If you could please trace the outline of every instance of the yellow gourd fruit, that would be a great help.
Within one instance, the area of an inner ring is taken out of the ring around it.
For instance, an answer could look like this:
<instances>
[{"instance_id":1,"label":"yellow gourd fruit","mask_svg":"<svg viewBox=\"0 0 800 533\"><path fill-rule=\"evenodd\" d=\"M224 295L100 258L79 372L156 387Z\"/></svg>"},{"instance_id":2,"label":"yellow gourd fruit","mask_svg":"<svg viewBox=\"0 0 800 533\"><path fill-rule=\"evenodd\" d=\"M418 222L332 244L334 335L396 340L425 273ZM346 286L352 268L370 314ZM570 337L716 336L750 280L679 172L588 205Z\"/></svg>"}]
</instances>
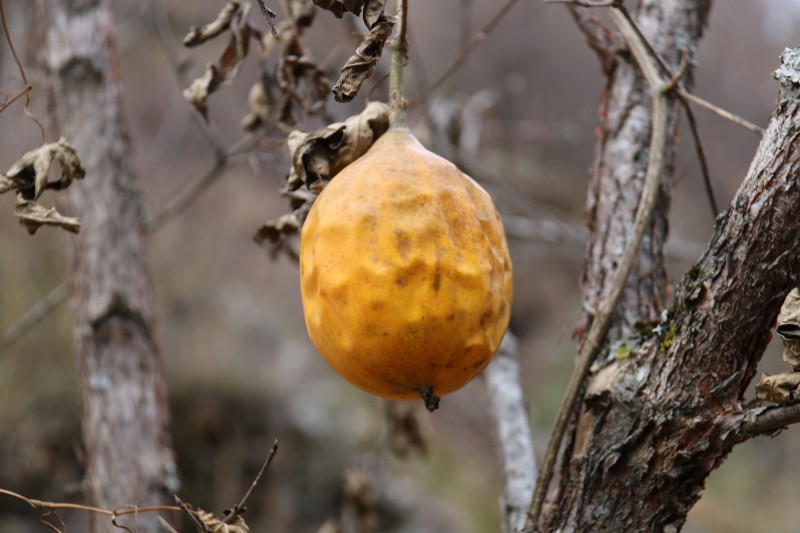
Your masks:
<instances>
[{"instance_id":1,"label":"yellow gourd fruit","mask_svg":"<svg viewBox=\"0 0 800 533\"><path fill-rule=\"evenodd\" d=\"M498 348L508 324L512 297L511 264L501 220L487 192L450 162L425 149L407 129L393 128L379 138L367 153L342 170L319 194L302 228L300 252L301 291L307 329L312 342L334 370L352 384L372 394L393 399L424 398L429 411L437 407L439 397L465 385L488 364Z\"/></svg>"}]
</instances>

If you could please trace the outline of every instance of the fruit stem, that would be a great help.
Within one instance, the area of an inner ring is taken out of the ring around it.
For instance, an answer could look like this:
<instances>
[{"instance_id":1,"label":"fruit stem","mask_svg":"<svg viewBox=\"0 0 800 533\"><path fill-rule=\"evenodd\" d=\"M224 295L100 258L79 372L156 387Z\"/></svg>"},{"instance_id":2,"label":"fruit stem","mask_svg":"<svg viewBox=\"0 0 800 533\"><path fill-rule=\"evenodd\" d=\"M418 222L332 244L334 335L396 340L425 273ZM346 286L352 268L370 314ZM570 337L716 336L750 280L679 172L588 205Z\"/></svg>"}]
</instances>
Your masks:
<instances>
[{"instance_id":1,"label":"fruit stem","mask_svg":"<svg viewBox=\"0 0 800 533\"><path fill-rule=\"evenodd\" d=\"M430 412L434 411L439 408L440 397L433 394L433 387L427 386L421 391L421 395L424 401L426 409Z\"/></svg>"},{"instance_id":2,"label":"fruit stem","mask_svg":"<svg viewBox=\"0 0 800 533\"><path fill-rule=\"evenodd\" d=\"M396 128L407 128L407 102L404 95L404 82L403 77L404 69L408 56L408 44L406 35L407 21L407 0L398 0L397 6L398 34L393 44L392 59L390 69L390 105L391 113L390 124Z\"/></svg>"}]
</instances>

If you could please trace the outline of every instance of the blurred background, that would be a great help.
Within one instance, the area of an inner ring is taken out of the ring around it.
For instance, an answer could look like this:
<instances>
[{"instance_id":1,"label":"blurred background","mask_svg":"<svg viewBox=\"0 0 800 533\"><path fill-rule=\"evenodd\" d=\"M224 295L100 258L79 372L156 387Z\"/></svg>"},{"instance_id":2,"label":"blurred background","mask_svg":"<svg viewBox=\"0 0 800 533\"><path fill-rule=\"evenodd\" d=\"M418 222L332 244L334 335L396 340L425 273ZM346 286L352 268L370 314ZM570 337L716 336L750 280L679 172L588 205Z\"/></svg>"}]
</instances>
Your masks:
<instances>
[{"instance_id":1,"label":"blurred background","mask_svg":"<svg viewBox=\"0 0 800 533\"><path fill-rule=\"evenodd\" d=\"M444 399L441 409L431 416L420 405L398 407L413 429L398 437L387 429L385 404L349 386L329 369L308 340L303 322L297 267L287 256L273 260L251 237L262 223L288 212L288 202L277 193L288 170L287 149L277 134L232 168L186 211L163 227L149 240L149 259L157 295L158 335L168 375L173 434L185 501L216 512L235 504L248 487L276 437L281 447L267 475L250 500L247 518L254 531L319 531L325 523L364 504L377 520L376 531L481 533L499 530L501 480L487 419L483 386L478 380ZM577 351L570 334L580 306L578 283L583 251L583 216L602 78L597 60L562 6L521 1L441 90L411 112L411 120L421 139L460 164L489 190L506 221L515 272L515 299L511 327L520 340L523 377L538 453L542 453ZM167 58L176 56L189 79L196 78L227 44L225 37L188 51L179 44L188 27L212 21L222 1L114 1L119 58L136 172L152 212L213 166L213 154L181 93L184 88ZM67 306L60 306L14 344L0 347L0 487L40 500L81 502L80 417ZM797 45L800 9L798 0L718 0L700 48L694 93L764 127L773 109L779 85L770 78L784 47ZM772 439L763 438L740 445L708 481L704 496L690 513L686 532L790 532L800 519L795 493L799 430L793 428ZM47 227L31 238L14 220L12 195L0 196L0 332L64 279L63 234ZM408 92L411 99L447 69L465 42L494 15L500 4L486 0L442 0L411 3ZM688 130L684 132L673 193L669 269L676 281L699 256L713 227ZM727 206L743 177L759 140L755 134L698 109L699 125L718 201ZM334 80L358 41L352 32L364 30L361 20L320 11L304 39L315 60ZM32 110L46 117L43 77L35 59L39 41L28 0L3 0L11 31L34 89ZM253 57L234 84L210 97L210 119L228 145L240 138L248 90L259 74ZM39 145L38 131L16 103L0 114L0 168L6 169L23 153ZM42 531L36 512L20 502L0 496L0 533ZM23 86L3 38L0 48L0 88L5 96ZM367 91L389 65L385 56L376 74L352 103L327 105L336 120L361 111ZM445 143L433 127L444 116L460 119L459 149ZM761 363L764 373L784 371L776 342ZM82 531L82 513L63 513L70 530ZM257 8L250 13L254 25L265 27ZM386 83L374 90L373 98L385 98ZM42 203L56 201L49 192Z\"/></svg>"}]
</instances>

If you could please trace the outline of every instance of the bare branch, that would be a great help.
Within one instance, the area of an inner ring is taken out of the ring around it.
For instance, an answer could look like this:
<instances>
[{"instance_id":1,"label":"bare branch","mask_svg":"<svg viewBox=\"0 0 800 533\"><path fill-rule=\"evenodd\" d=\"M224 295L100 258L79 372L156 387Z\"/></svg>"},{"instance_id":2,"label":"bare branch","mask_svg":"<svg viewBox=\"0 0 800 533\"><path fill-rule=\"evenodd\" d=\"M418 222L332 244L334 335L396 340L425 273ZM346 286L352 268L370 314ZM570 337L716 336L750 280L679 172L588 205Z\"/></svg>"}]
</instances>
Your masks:
<instances>
[{"instance_id":1,"label":"bare branch","mask_svg":"<svg viewBox=\"0 0 800 533\"><path fill-rule=\"evenodd\" d=\"M255 488L264 476L278 450L278 440L276 439L271 448L269 454L251 485L239 502L232 508L230 513L224 518L223 523L228 524L233 523L240 514L244 512L247 501Z\"/></svg>"},{"instance_id":2,"label":"bare branch","mask_svg":"<svg viewBox=\"0 0 800 533\"><path fill-rule=\"evenodd\" d=\"M519 364L519 352L516 337L508 330L497 353L482 375L487 391L489 413L497 443L497 447L504 473L505 482L504 533L520 531L525 525L528 507L536 482L536 467L529 419L520 385Z\"/></svg>"},{"instance_id":3,"label":"bare branch","mask_svg":"<svg viewBox=\"0 0 800 533\"><path fill-rule=\"evenodd\" d=\"M0 113L11 104L15 100L24 95L25 97L25 103L23 107L23 111L37 126L40 131L42 143L46 143L46 136L44 128L42 124L34 114L29 110L30 100L30 94L32 87L28 80L23 66L18 56L15 46L11 37L4 11L3 1L0 0L0 20L6 39L19 72L24 84L24 88L22 89L8 102L0 108Z\"/></svg>"},{"instance_id":4,"label":"bare branch","mask_svg":"<svg viewBox=\"0 0 800 533\"><path fill-rule=\"evenodd\" d=\"M770 407L759 407L748 410L741 417L738 430L741 435L743 440L752 437L760 435L772 435L792 424L800 423L800 403L794 403L789 405Z\"/></svg>"},{"instance_id":5,"label":"bare branch","mask_svg":"<svg viewBox=\"0 0 800 533\"><path fill-rule=\"evenodd\" d=\"M743 118L717 106L681 88L676 91L681 97L722 117L761 136L765 133L764 129L750 122Z\"/></svg>"}]
</instances>

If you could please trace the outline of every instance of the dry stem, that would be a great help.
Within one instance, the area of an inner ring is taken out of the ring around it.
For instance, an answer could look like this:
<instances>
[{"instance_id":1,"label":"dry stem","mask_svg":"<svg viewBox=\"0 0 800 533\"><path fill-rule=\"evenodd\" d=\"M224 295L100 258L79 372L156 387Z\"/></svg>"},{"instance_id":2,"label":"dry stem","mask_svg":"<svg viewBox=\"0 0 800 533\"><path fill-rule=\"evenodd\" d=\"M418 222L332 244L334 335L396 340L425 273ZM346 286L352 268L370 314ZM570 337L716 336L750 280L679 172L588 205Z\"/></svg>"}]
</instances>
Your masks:
<instances>
[{"instance_id":1,"label":"dry stem","mask_svg":"<svg viewBox=\"0 0 800 533\"><path fill-rule=\"evenodd\" d=\"M390 69L390 93L391 125L395 127L404 128L408 126L407 119L407 104L404 91L404 68L408 57L407 26L407 19L408 13L407 0L398 0L397 8L398 30L398 35L392 51L392 59Z\"/></svg>"}]
</instances>

